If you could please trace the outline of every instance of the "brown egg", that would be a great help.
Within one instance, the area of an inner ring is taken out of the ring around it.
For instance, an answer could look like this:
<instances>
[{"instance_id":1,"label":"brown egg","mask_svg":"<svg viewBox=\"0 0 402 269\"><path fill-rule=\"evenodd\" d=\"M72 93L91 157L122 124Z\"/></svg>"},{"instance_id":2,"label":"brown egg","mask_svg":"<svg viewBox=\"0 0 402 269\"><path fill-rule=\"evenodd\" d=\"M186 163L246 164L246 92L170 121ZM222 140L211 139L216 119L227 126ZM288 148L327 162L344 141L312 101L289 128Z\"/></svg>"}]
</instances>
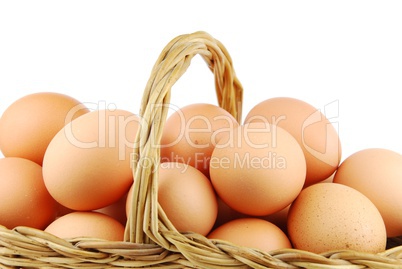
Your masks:
<instances>
[{"instance_id":1,"label":"brown egg","mask_svg":"<svg viewBox=\"0 0 402 269\"><path fill-rule=\"evenodd\" d=\"M269 215L263 216L261 218L270 222L274 224L280 228L286 235L287 233L287 217L290 206L290 205L285 208L279 211Z\"/></svg>"},{"instance_id":2,"label":"brown egg","mask_svg":"<svg viewBox=\"0 0 402 269\"><path fill-rule=\"evenodd\" d=\"M236 119L228 112L219 106L201 103L189 105L182 108L171 115L166 122L164 128L161 143L161 158L162 162L181 162L195 167L209 177L209 162L214 146L224 133L230 133L232 128L239 125Z\"/></svg>"},{"instance_id":3,"label":"brown egg","mask_svg":"<svg viewBox=\"0 0 402 269\"><path fill-rule=\"evenodd\" d=\"M217 219L214 225L214 229L228 222L236 219L243 218L256 217L250 215L244 214L237 211L230 207L226 204L218 197L218 214ZM285 208L277 212L264 216L258 216L258 218L268 221L280 228L286 235L287 231L286 223L287 225L287 215L290 205Z\"/></svg>"},{"instance_id":4,"label":"brown egg","mask_svg":"<svg viewBox=\"0 0 402 269\"><path fill-rule=\"evenodd\" d=\"M0 148L4 156L9 157L20 157L28 159L42 165L43 158L47 147L51 140L63 126L72 120L90 111L79 101L69 96L63 94L50 92L40 92L24 96L17 100L6 109L0 119Z\"/></svg>"},{"instance_id":5,"label":"brown egg","mask_svg":"<svg viewBox=\"0 0 402 269\"><path fill-rule=\"evenodd\" d=\"M55 219L56 215L57 205L55 201L48 192L43 181L42 172L42 167L34 162L23 158L15 157L6 157L0 159L0 224L10 229L19 226L27 226L39 229L43 229L51 222Z\"/></svg>"},{"instance_id":6,"label":"brown egg","mask_svg":"<svg viewBox=\"0 0 402 269\"><path fill-rule=\"evenodd\" d=\"M110 241L124 241L124 226L119 222L113 218L104 214L97 212L72 212L58 218L45 228L45 231L54 235L60 238L66 239L71 238L86 237L109 240Z\"/></svg>"},{"instance_id":7,"label":"brown egg","mask_svg":"<svg viewBox=\"0 0 402 269\"><path fill-rule=\"evenodd\" d=\"M183 232L195 232L204 235L208 234L216 221L218 208L216 196L210 181L204 174L194 167L182 163L169 162L165 163L161 163L159 170L158 193L158 201L168 218L178 231ZM128 217L131 207L131 201L133 193L133 186L129 192L127 200L126 212Z\"/></svg>"},{"instance_id":8,"label":"brown egg","mask_svg":"<svg viewBox=\"0 0 402 269\"><path fill-rule=\"evenodd\" d=\"M278 97L262 101L251 109L245 119L245 123L261 121L267 122L278 125L286 130L294 136L300 145L305 155L307 167L306 181L305 186L313 184L324 180L334 173L340 163L341 157L341 144L336 130L330 121L321 112L311 105L301 100L287 97Z\"/></svg>"},{"instance_id":9,"label":"brown egg","mask_svg":"<svg viewBox=\"0 0 402 269\"><path fill-rule=\"evenodd\" d=\"M116 202L112 204L94 211L102 213L111 217L119 221L121 224L126 225L127 220L126 209L127 194L125 194Z\"/></svg>"},{"instance_id":10,"label":"brown egg","mask_svg":"<svg viewBox=\"0 0 402 269\"><path fill-rule=\"evenodd\" d=\"M218 195L217 199L218 203L218 213L216 221L214 225L214 229L232 220L240 218L250 217L249 215L241 213L235 210L222 201L222 200Z\"/></svg>"},{"instance_id":11,"label":"brown egg","mask_svg":"<svg viewBox=\"0 0 402 269\"><path fill-rule=\"evenodd\" d=\"M245 247L254 248L267 252L278 249L291 248L291 244L288 238L280 228L270 222L256 218L238 218L240 219L233 220L226 223L213 230L207 237L210 239L215 239L224 240L236 245Z\"/></svg>"},{"instance_id":12,"label":"brown egg","mask_svg":"<svg viewBox=\"0 0 402 269\"><path fill-rule=\"evenodd\" d=\"M75 210L69 208L64 206L57 202L55 203L57 203L56 218L60 217L69 213L71 213L75 211Z\"/></svg>"},{"instance_id":13,"label":"brown egg","mask_svg":"<svg viewBox=\"0 0 402 269\"><path fill-rule=\"evenodd\" d=\"M210 178L215 190L219 196L228 206L241 213L254 216L264 216L284 209L297 197L303 186L306 174L306 165L303 153L295 138L282 128L274 125L259 122L243 125L235 128L229 138L222 138L216 146L212 154L210 164Z\"/></svg>"},{"instance_id":14,"label":"brown egg","mask_svg":"<svg viewBox=\"0 0 402 269\"><path fill-rule=\"evenodd\" d=\"M317 253L333 250L349 249L364 252L377 253L385 250L387 239L385 225L383 220L378 210L372 202L363 194L352 188L341 184L333 183L318 183L310 186L302 190L299 196L292 204L289 209L287 222L288 234L294 248Z\"/></svg>"},{"instance_id":15,"label":"brown egg","mask_svg":"<svg viewBox=\"0 0 402 269\"><path fill-rule=\"evenodd\" d=\"M133 176L131 166L131 160L133 148L133 144L139 124L139 117L128 111L116 109L117 110L100 110L92 111L72 121L56 134L50 143L45 154L43 165L43 175L46 186L52 196L62 205L75 210L86 211L95 210L113 204L126 194L133 182Z\"/></svg>"},{"instance_id":16,"label":"brown egg","mask_svg":"<svg viewBox=\"0 0 402 269\"><path fill-rule=\"evenodd\" d=\"M334 182L343 184L353 188L359 191L368 197L376 206L380 212L384 220L387 230L388 237L393 237L402 235L402 161L402 155L391 150L378 148L368 148L354 153L345 159L341 164L334 177Z\"/></svg>"}]
</instances>

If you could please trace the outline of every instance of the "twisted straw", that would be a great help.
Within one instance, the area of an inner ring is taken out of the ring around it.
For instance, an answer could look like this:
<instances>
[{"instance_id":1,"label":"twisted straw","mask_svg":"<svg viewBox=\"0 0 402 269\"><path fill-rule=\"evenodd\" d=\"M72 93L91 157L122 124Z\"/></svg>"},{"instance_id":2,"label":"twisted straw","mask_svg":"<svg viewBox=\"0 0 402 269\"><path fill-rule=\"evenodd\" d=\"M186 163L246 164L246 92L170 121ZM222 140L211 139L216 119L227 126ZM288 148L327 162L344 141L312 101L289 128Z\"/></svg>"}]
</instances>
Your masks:
<instances>
[{"instance_id":1,"label":"twisted straw","mask_svg":"<svg viewBox=\"0 0 402 269\"><path fill-rule=\"evenodd\" d=\"M227 51L221 43L205 32L196 32L191 34L178 36L167 44L157 60L152 71L144 92L140 109L141 125L136 138L136 145L133 156L134 190L131 213L127 224L125 237L127 241L140 243L154 241L168 249L172 246L160 231L165 230L178 232L166 217L157 202L157 181L158 173L152 173L158 169L160 153L158 146L161 139L163 127L167 116L172 86L185 72L189 66L193 57L197 54L201 55L214 75L216 92L219 105L230 113L240 122L243 92L242 86L235 75L231 59Z\"/></svg>"}]
</instances>

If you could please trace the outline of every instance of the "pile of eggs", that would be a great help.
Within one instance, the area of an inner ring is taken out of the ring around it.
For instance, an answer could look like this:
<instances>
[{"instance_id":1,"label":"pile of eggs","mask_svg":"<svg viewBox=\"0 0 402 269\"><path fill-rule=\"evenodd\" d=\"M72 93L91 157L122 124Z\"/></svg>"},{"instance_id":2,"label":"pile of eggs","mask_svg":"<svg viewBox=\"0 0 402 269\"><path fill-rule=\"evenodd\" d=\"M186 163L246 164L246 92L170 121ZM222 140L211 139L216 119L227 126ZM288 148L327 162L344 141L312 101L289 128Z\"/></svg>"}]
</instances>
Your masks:
<instances>
[{"instance_id":1,"label":"pile of eggs","mask_svg":"<svg viewBox=\"0 0 402 269\"><path fill-rule=\"evenodd\" d=\"M318 253L336 249L349 249L377 253L385 250L387 238L402 235L402 155L389 149L369 148L354 153L341 161L341 144L336 130L325 116L313 106L301 100L288 97L277 97L265 100L255 105L241 123L219 106L203 103L191 104L174 111L165 122L160 143L160 162L158 167L158 201L172 224L181 232L195 232L214 240L225 240L237 245L268 251L285 248L295 248ZM6 109L0 119L0 149L5 157L0 159L0 225L10 229L19 226L27 226L43 230L62 238L82 237L86 236L120 241L124 240L124 227L131 209L134 182L132 166L136 135L142 123L140 116L129 111L118 109L89 109L81 102L68 95L49 92L39 92L19 98Z\"/></svg>"}]
</instances>

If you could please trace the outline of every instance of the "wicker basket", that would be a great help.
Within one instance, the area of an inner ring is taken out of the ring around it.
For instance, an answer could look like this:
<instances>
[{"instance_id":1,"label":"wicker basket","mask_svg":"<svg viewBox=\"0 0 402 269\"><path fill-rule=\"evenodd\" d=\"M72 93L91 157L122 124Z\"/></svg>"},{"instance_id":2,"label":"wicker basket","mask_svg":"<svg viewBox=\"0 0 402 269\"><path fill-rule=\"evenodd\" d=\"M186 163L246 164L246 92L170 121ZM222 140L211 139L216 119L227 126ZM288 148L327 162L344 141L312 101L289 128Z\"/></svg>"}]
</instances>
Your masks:
<instances>
[{"instance_id":1,"label":"wicker basket","mask_svg":"<svg viewBox=\"0 0 402 269\"><path fill-rule=\"evenodd\" d=\"M219 105L228 111L240 122L242 101L242 87L235 75L230 56L222 44L205 32L197 32L176 37L163 50L154 67L144 93L140 113L143 123L136 138L139 146L135 149L138 157L133 163L134 183L134 193L132 203L132 210L126 225L124 242L112 242L94 238L75 238L68 240L61 239L43 231L27 227L17 227L11 230L0 226L0 268L150 268L308 268L402 268L402 248L399 238L390 239L386 252L375 254L362 253L350 250L335 250L327 253L317 254L295 249L281 249L267 253L254 249L240 247L224 241L210 240L198 234L190 233L179 233L167 218L157 201L157 173L151 173L152 169L158 165L159 149L154 146L161 138L161 131L167 116L167 106L152 104L168 104L170 99L170 90L173 85L187 69L193 57L198 54L202 56L215 76L216 91ZM144 165L145 161L153 160L152 166Z\"/></svg>"}]
</instances>

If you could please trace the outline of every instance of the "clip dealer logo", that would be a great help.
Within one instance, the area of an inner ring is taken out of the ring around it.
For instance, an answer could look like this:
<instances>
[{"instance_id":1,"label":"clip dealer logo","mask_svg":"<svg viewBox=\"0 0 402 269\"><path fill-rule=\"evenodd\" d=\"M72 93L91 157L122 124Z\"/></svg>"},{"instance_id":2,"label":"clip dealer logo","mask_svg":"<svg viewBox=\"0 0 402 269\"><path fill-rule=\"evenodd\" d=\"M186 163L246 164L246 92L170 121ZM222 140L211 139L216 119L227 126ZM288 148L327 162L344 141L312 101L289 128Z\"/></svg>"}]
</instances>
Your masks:
<instances>
[{"instance_id":1,"label":"clip dealer logo","mask_svg":"<svg viewBox=\"0 0 402 269\"><path fill-rule=\"evenodd\" d=\"M339 100L335 100L323 106L323 112L319 108L303 121L302 127L301 136L302 147L313 156L319 160L329 165L334 165L337 161L328 153L333 152L340 152L339 143L330 143L327 141L333 141L338 139L333 136L339 134ZM309 129L315 125L320 123L326 119L328 120L325 125L325 130L322 130L325 134L323 142L321 147L315 146L311 146L312 143L307 138L310 131ZM331 129L335 129L335 132L331 130Z\"/></svg>"},{"instance_id":2,"label":"clip dealer logo","mask_svg":"<svg viewBox=\"0 0 402 269\"><path fill-rule=\"evenodd\" d=\"M235 154L232 159L227 157L216 159L209 152L205 153L204 149L213 148L239 148L246 146L251 149L276 148L278 142L277 125L287 120L287 115L276 116L268 120L262 117L258 119L266 124L262 127L254 127L248 124L238 125L234 124L232 118L224 115L209 118L201 114L187 118L179 107L173 105L155 104L150 108L153 113L164 109L178 115L179 121L176 137L170 142L166 144L160 143L154 129L149 138L152 147L162 149L174 146L184 141L194 153L191 157L186 158L177 152L171 151L168 156L161 156L159 162L176 162L199 166L204 166L203 169L209 169L205 166L220 167L228 170L230 161L235 163L231 164L244 169L285 169L287 164L285 157L272 150L268 151L262 156L255 156L250 152L246 154ZM142 119L137 115L122 115L108 114L118 109L114 103L107 104L104 100L97 103L84 103L93 112L98 111L95 125L97 130L93 130L97 135L91 140L82 140L79 134L81 130L72 122L64 127L65 135L70 143L77 147L85 149L98 148L118 148L118 159L126 159L129 150L131 162L138 158L132 150L140 145L135 144L135 135L128 133L128 125L137 125L136 131L145 128L150 129L151 125L161 124L157 121L152 123ZM323 114L328 120L327 128L338 128L339 106L340 101L336 100L324 106L324 112L317 110L305 119L301 127L301 146L315 157L330 164L333 160L328 160L326 154L328 144L321 148L313 147L307 137L311 127L323 120ZM269 141L252 138L260 133L270 133ZM72 108L65 121L70 121L79 108ZM147 157L146 161L141 162L142 165L150 165L158 162ZM226 127L218 129L212 128L218 122ZM198 139L194 137L205 137L208 139ZM173 131L168 129L164 132ZM241 135L243 139L238 139ZM225 141L221 142L224 137Z\"/></svg>"},{"instance_id":3,"label":"clip dealer logo","mask_svg":"<svg viewBox=\"0 0 402 269\"><path fill-rule=\"evenodd\" d=\"M69 143L78 148L85 149L104 149L108 148L117 150L119 160L123 160L127 157L127 153L131 153L135 145L135 135L141 123L140 117L128 111L118 109L114 103L107 104L104 100L97 103L84 103L90 110L90 112L72 121L70 120L80 107L73 108L68 114L65 122L68 122L63 129L64 130L64 134Z\"/></svg>"}]
</instances>

